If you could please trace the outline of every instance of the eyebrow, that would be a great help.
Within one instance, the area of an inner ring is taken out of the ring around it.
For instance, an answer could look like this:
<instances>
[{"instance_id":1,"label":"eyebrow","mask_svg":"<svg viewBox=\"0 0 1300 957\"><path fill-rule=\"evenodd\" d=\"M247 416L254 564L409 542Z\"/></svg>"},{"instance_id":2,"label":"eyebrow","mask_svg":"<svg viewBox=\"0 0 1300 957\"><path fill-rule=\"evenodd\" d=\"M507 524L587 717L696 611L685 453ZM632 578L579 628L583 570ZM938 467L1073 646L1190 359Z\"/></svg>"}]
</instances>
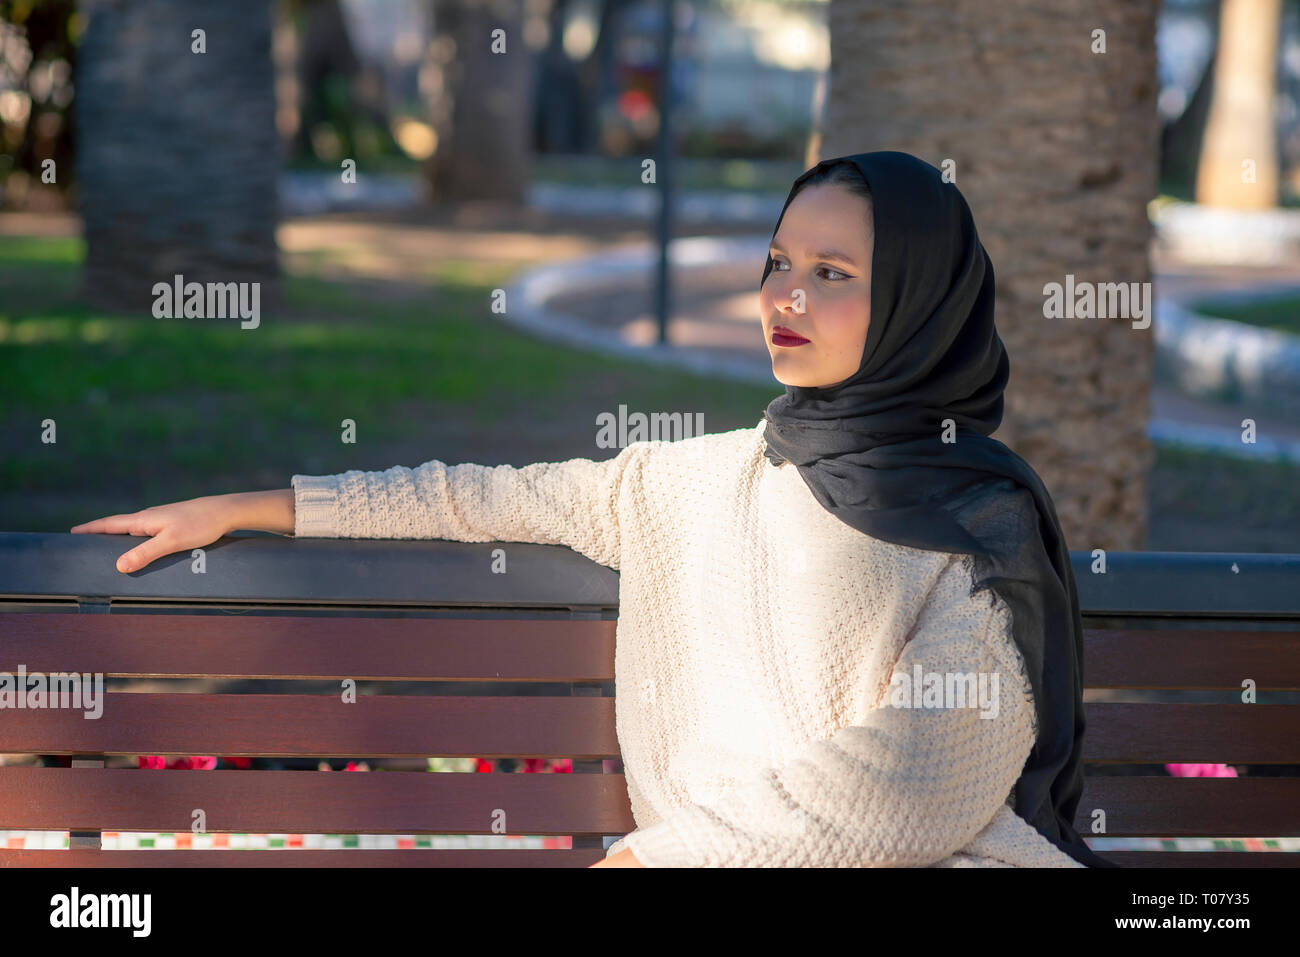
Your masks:
<instances>
[{"instance_id":1,"label":"eyebrow","mask_svg":"<svg viewBox=\"0 0 1300 957\"><path fill-rule=\"evenodd\" d=\"M810 258L839 260L857 266L856 261L847 254L835 249L827 249L811 253ZM784 253L784 248L779 243L772 242L769 249Z\"/></svg>"}]
</instances>

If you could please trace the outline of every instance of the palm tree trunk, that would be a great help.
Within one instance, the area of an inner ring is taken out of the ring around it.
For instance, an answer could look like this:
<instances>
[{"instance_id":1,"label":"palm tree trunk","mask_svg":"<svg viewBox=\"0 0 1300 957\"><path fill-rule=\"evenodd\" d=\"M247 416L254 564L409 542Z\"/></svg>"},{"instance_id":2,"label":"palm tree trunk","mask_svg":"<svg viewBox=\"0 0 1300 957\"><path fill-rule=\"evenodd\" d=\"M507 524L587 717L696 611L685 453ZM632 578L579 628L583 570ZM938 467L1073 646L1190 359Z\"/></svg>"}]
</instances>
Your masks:
<instances>
[{"instance_id":1,"label":"palm tree trunk","mask_svg":"<svg viewBox=\"0 0 1300 957\"><path fill-rule=\"evenodd\" d=\"M438 0L434 5L434 40L432 57L426 68L432 78L431 103L432 121L438 145L427 166L431 197L436 201L497 200L515 204L522 203L532 174L531 134L533 114L534 54L525 41L525 14L523 0ZM505 52L494 52L494 44L503 43ZM544 9L535 13L545 22Z\"/></svg>"},{"instance_id":2,"label":"palm tree trunk","mask_svg":"<svg viewBox=\"0 0 1300 957\"><path fill-rule=\"evenodd\" d=\"M1275 96L1282 0L1222 0L1217 51L1214 66L1213 93L1198 170L1196 186L1196 201L1207 205L1251 209L1273 208L1278 202L1279 176L1273 108Z\"/></svg>"},{"instance_id":3,"label":"palm tree trunk","mask_svg":"<svg viewBox=\"0 0 1300 957\"><path fill-rule=\"evenodd\" d=\"M1147 475L1155 457L1147 433L1154 333L1119 319L1045 319L1044 285L1074 277L1095 282L1150 282L1148 202L1156 195L1158 137L1155 26L1159 0L1096 0L1088 4L1045 4L1035 0L953 0L944 4L899 0L861 4L832 0L830 5L831 73L821 157L879 149L905 149L941 169L949 158L995 268L998 288L997 326L1012 361L1004 421L995 436L1018 452L1039 472L1052 494L1071 549L1140 549L1146 538ZM1105 30L1105 52L1093 52L1098 28Z\"/></svg>"},{"instance_id":4,"label":"palm tree trunk","mask_svg":"<svg viewBox=\"0 0 1300 957\"><path fill-rule=\"evenodd\" d=\"M275 233L280 146L274 120L270 0L238 4L217 0L134 0L128 3L89 0L81 6L88 19L77 64L76 99L78 197L87 247L82 296L97 306L149 311L155 285L182 273L186 282L259 282L262 310L279 302L279 267ZM204 29L206 52L194 52L192 30Z\"/></svg>"}]
</instances>

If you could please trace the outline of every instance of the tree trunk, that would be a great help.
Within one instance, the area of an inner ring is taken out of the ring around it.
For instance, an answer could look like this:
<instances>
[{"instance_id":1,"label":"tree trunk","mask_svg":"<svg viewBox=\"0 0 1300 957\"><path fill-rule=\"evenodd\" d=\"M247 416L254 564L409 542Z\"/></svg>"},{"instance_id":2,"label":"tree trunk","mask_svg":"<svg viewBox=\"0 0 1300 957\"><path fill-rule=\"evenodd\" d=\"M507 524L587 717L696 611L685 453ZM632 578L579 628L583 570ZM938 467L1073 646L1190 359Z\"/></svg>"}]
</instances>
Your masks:
<instances>
[{"instance_id":1,"label":"tree trunk","mask_svg":"<svg viewBox=\"0 0 1300 957\"><path fill-rule=\"evenodd\" d=\"M432 121L438 145L427 166L432 198L437 202L487 199L522 204L532 173L531 133L533 114L534 54L525 41L523 0L440 0L434 4L434 40L429 69ZM502 43L492 35L499 29L504 31L505 52L493 52Z\"/></svg>"},{"instance_id":2,"label":"tree trunk","mask_svg":"<svg viewBox=\"0 0 1300 957\"><path fill-rule=\"evenodd\" d=\"M1281 6L1281 0L1222 0L1212 99L1196 180L1196 201L1201 204L1248 209L1267 209L1278 205L1279 179L1274 113Z\"/></svg>"},{"instance_id":3,"label":"tree trunk","mask_svg":"<svg viewBox=\"0 0 1300 957\"><path fill-rule=\"evenodd\" d=\"M91 0L82 6L88 20L78 57L75 108L78 143L78 197L87 249L83 297L105 308L152 310L154 284L182 274L186 282L259 282L262 310L279 302L279 263L275 237L279 148L274 118L270 4L196 0L182 4L161 0L133 0L129 4ZM192 30L205 30L206 53L193 52Z\"/></svg>"},{"instance_id":4,"label":"tree trunk","mask_svg":"<svg viewBox=\"0 0 1300 957\"><path fill-rule=\"evenodd\" d=\"M1070 548L1142 549L1146 536L1147 475L1155 457L1147 433L1154 330L1133 328L1131 319L1046 319L1044 285L1067 281L1150 282L1148 201L1156 195L1158 133L1155 28L1158 0L1097 0L1089 4L1044 4L1035 0L956 0L942 5L890 0L865 5L832 0L829 10L832 57L822 158L878 149L903 149L940 168L951 158L997 277L997 327L1012 360L1004 420L995 436L1028 460L1050 489ZM1105 29L1105 52L1092 52L1094 29Z\"/></svg>"}]
</instances>

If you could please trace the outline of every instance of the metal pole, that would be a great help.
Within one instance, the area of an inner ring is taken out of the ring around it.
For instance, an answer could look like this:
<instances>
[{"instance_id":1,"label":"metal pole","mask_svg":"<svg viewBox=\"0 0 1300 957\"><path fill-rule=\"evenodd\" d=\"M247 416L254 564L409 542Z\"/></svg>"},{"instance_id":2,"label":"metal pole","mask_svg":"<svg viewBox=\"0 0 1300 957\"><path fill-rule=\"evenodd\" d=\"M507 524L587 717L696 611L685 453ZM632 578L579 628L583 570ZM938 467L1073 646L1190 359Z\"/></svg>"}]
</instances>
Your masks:
<instances>
[{"instance_id":1,"label":"metal pole","mask_svg":"<svg viewBox=\"0 0 1300 957\"><path fill-rule=\"evenodd\" d=\"M660 47L661 79L659 93L659 115L658 158L656 162L656 180L659 186L661 200L658 219L659 260L656 287L656 307L659 345L668 344L667 329L670 305L669 244L672 230L671 221L673 193L672 188L672 172L673 168L671 123L673 98L672 79L674 26L673 15L674 0L663 0L663 23Z\"/></svg>"}]
</instances>

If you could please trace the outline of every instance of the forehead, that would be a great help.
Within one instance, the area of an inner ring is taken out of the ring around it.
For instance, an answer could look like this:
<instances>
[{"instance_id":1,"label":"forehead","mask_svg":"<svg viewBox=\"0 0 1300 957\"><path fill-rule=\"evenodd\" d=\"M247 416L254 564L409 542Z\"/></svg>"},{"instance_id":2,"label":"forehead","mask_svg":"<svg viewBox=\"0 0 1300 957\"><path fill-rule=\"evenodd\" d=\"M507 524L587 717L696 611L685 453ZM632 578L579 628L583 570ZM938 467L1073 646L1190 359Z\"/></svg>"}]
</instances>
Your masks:
<instances>
[{"instance_id":1,"label":"forehead","mask_svg":"<svg viewBox=\"0 0 1300 957\"><path fill-rule=\"evenodd\" d=\"M872 241L871 206L863 197L837 185L821 184L801 190L787 208L772 242L796 253L809 253L827 246L834 246L864 256Z\"/></svg>"}]
</instances>

